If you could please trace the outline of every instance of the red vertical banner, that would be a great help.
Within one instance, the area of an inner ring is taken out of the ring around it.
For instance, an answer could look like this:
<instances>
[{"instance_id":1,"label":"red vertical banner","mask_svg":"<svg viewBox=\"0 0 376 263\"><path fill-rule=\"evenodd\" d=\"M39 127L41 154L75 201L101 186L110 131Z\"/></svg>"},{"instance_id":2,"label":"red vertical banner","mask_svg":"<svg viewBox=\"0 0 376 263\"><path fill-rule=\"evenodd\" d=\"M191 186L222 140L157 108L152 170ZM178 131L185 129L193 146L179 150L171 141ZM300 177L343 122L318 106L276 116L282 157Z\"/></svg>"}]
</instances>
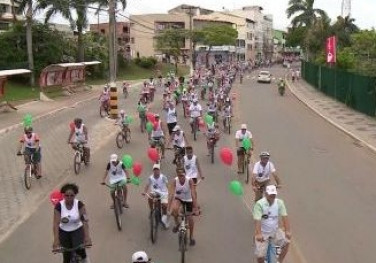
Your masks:
<instances>
[{"instance_id":1,"label":"red vertical banner","mask_svg":"<svg viewBox=\"0 0 376 263\"><path fill-rule=\"evenodd\" d=\"M330 36L332 37L327 38L326 45L326 49L327 63L333 64L336 63L336 37L334 36Z\"/></svg>"}]
</instances>

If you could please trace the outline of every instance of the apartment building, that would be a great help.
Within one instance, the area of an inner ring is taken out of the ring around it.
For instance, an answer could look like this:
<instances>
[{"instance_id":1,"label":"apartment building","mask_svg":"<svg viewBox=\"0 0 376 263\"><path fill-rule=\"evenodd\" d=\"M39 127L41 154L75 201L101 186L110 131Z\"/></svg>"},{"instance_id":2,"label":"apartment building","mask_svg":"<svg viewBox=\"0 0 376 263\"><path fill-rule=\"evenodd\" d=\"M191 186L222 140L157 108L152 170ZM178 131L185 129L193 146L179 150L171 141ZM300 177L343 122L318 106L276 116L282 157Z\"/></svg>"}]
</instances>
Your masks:
<instances>
[{"instance_id":1,"label":"apartment building","mask_svg":"<svg viewBox=\"0 0 376 263\"><path fill-rule=\"evenodd\" d=\"M10 0L0 0L0 32L9 30L10 27L14 19L13 13L16 14L15 16L17 20L25 20L25 19L22 15L18 15L18 8L19 4L15 1L14 2L14 7L13 5L14 10L12 10L12 5Z\"/></svg>"},{"instance_id":2,"label":"apartment building","mask_svg":"<svg viewBox=\"0 0 376 263\"><path fill-rule=\"evenodd\" d=\"M238 37L235 44L236 50L236 59L239 61L244 61L252 57L251 40L254 34L254 21L250 19L225 12L215 12L205 15L199 15L193 17L194 23L194 28L200 28L209 23L222 24L227 24L233 26L238 32Z\"/></svg>"},{"instance_id":3,"label":"apartment building","mask_svg":"<svg viewBox=\"0 0 376 263\"><path fill-rule=\"evenodd\" d=\"M246 18L251 20L254 22L253 26L254 34L252 39L250 45L252 45L253 54L253 58L250 58L256 61L267 60L271 60L273 56L273 19L272 15L263 15L263 8L259 6L246 6L241 9L237 9L229 11L227 11L231 14Z\"/></svg>"}]
</instances>

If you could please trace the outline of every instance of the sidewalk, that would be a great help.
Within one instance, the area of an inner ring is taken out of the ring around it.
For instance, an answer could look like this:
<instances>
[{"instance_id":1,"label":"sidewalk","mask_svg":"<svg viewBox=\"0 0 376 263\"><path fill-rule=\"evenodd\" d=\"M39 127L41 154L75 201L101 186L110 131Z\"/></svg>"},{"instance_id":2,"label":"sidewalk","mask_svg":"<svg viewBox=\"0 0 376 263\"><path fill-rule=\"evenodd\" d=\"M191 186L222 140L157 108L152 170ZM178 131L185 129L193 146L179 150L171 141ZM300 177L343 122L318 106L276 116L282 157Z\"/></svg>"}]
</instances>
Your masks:
<instances>
[{"instance_id":1,"label":"sidewalk","mask_svg":"<svg viewBox=\"0 0 376 263\"><path fill-rule=\"evenodd\" d=\"M375 152L376 152L376 118L373 118L352 109L315 89L302 79L293 83L289 80L287 81L287 85L292 93L300 100L319 115L338 128Z\"/></svg>"},{"instance_id":2,"label":"sidewalk","mask_svg":"<svg viewBox=\"0 0 376 263\"><path fill-rule=\"evenodd\" d=\"M103 87L103 85L92 85L92 90L88 91L84 91L70 96L64 96L52 101L46 102L37 100L37 101L28 102L17 106L18 110L17 111L11 110L7 112L0 112L0 135L8 132L22 125L23 117L27 114L31 114L33 117L33 121L50 115L62 110L69 108L74 108L77 104L91 100L99 97L99 92ZM141 83L139 80L129 81L132 85ZM118 82L116 86L121 87L121 82Z\"/></svg>"}]
</instances>

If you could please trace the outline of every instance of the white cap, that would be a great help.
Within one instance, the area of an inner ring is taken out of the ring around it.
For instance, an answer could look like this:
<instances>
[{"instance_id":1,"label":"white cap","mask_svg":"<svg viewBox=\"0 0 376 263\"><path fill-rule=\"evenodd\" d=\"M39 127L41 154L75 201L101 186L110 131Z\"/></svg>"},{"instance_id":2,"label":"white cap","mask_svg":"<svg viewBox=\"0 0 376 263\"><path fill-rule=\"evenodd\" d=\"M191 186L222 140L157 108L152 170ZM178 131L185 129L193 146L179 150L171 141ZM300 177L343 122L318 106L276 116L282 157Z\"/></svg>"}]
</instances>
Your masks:
<instances>
[{"instance_id":1,"label":"white cap","mask_svg":"<svg viewBox=\"0 0 376 263\"><path fill-rule=\"evenodd\" d=\"M241 127L241 129L247 129L247 125L246 124L242 124Z\"/></svg>"},{"instance_id":2,"label":"white cap","mask_svg":"<svg viewBox=\"0 0 376 263\"><path fill-rule=\"evenodd\" d=\"M195 98L194 97L193 102L198 102L197 98Z\"/></svg>"},{"instance_id":3,"label":"white cap","mask_svg":"<svg viewBox=\"0 0 376 263\"><path fill-rule=\"evenodd\" d=\"M277 195L277 190L275 185L268 185L267 187L266 185L266 189L265 192L269 195Z\"/></svg>"},{"instance_id":4,"label":"white cap","mask_svg":"<svg viewBox=\"0 0 376 263\"><path fill-rule=\"evenodd\" d=\"M149 260L148 256L147 256L146 252L142 251L139 251L135 252L132 256L132 263L139 263L148 262Z\"/></svg>"},{"instance_id":5,"label":"white cap","mask_svg":"<svg viewBox=\"0 0 376 263\"><path fill-rule=\"evenodd\" d=\"M120 114L124 114L126 112L124 110L120 110Z\"/></svg>"},{"instance_id":6,"label":"white cap","mask_svg":"<svg viewBox=\"0 0 376 263\"><path fill-rule=\"evenodd\" d=\"M118 155L116 154L112 154L110 157L110 162L114 162L118 160Z\"/></svg>"},{"instance_id":7,"label":"white cap","mask_svg":"<svg viewBox=\"0 0 376 263\"><path fill-rule=\"evenodd\" d=\"M153 171L155 169L159 169L160 171L160 164L156 163L153 165Z\"/></svg>"},{"instance_id":8,"label":"white cap","mask_svg":"<svg viewBox=\"0 0 376 263\"><path fill-rule=\"evenodd\" d=\"M182 129L181 128L179 125L176 125L173 129L174 133L175 132Z\"/></svg>"}]
</instances>

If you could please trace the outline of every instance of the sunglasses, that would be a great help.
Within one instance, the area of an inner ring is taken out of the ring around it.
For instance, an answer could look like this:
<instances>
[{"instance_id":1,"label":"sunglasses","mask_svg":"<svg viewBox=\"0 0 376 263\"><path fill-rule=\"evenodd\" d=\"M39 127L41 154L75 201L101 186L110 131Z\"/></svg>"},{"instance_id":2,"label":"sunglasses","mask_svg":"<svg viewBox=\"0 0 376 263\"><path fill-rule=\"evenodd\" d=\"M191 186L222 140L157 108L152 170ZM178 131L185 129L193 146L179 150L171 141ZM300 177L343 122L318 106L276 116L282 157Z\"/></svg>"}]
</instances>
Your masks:
<instances>
[{"instance_id":1,"label":"sunglasses","mask_svg":"<svg viewBox=\"0 0 376 263\"><path fill-rule=\"evenodd\" d=\"M74 197L76 195L72 194L64 194L65 197Z\"/></svg>"}]
</instances>

